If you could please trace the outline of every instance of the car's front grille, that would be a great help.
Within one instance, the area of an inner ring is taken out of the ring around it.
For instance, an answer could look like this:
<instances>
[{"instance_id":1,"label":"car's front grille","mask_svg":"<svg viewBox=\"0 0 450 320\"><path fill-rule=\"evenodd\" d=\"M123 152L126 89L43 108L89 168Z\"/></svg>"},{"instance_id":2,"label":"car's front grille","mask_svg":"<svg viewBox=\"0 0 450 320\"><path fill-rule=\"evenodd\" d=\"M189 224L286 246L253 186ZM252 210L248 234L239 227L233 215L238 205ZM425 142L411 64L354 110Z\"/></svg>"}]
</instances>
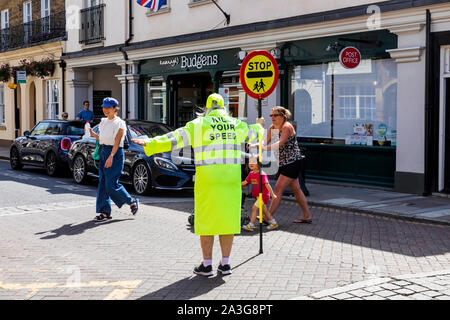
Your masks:
<instances>
[{"instance_id":1,"label":"car's front grille","mask_svg":"<svg viewBox=\"0 0 450 320\"><path fill-rule=\"evenodd\" d=\"M182 164L178 166L183 172L190 173L194 173L195 171L195 165L193 164Z\"/></svg>"},{"instance_id":2,"label":"car's front grille","mask_svg":"<svg viewBox=\"0 0 450 320\"><path fill-rule=\"evenodd\" d=\"M182 178L180 178L173 176L169 176L161 175L156 178L156 182L162 187L176 187L181 179Z\"/></svg>"},{"instance_id":3,"label":"car's front grille","mask_svg":"<svg viewBox=\"0 0 450 320\"><path fill-rule=\"evenodd\" d=\"M189 180L181 187L186 188L194 188L194 182L191 180Z\"/></svg>"}]
</instances>

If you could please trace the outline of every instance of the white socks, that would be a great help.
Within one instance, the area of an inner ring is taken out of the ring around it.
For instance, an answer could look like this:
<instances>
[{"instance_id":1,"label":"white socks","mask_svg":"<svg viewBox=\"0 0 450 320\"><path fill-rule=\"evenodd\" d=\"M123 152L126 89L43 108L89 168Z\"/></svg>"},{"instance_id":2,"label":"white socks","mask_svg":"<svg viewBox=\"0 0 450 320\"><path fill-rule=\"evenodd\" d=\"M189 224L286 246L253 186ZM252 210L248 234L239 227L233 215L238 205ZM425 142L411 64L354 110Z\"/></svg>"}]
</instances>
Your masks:
<instances>
[{"instance_id":1,"label":"white socks","mask_svg":"<svg viewBox=\"0 0 450 320\"><path fill-rule=\"evenodd\" d=\"M204 259L203 261L203 265L206 267L210 266L211 264L212 266L212 259Z\"/></svg>"},{"instance_id":2,"label":"white socks","mask_svg":"<svg viewBox=\"0 0 450 320\"><path fill-rule=\"evenodd\" d=\"M221 261L221 265L223 266L229 264L230 257L222 257ZM211 264L212 266L212 259L204 259L203 261L203 265L206 267L210 266Z\"/></svg>"},{"instance_id":3,"label":"white socks","mask_svg":"<svg viewBox=\"0 0 450 320\"><path fill-rule=\"evenodd\" d=\"M229 262L230 258L228 257L222 257L221 261L221 265L224 266L228 264L229 264Z\"/></svg>"}]
</instances>

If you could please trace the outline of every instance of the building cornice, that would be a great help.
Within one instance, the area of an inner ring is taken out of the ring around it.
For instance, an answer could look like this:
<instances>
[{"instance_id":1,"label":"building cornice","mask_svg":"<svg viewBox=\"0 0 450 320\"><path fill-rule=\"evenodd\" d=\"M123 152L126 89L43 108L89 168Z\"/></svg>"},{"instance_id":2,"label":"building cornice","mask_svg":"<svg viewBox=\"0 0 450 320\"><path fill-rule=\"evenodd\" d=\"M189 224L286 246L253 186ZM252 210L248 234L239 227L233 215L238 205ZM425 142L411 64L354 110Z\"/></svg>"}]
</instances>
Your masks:
<instances>
[{"instance_id":1,"label":"building cornice","mask_svg":"<svg viewBox=\"0 0 450 320\"><path fill-rule=\"evenodd\" d=\"M421 56L424 49L424 47L420 46L415 47L403 48L386 50L390 55L397 63L401 63L414 62L420 61Z\"/></svg>"},{"instance_id":2,"label":"building cornice","mask_svg":"<svg viewBox=\"0 0 450 320\"><path fill-rule=\"evenodd\" d=\"M0 55L0 62L4 62L17 60L17 61L21 60L25 58L32 59L37 56L52 56L53 59L59 59L63 53L62 42L51 42L53 43L48 43L40 46L36 46L19 49L17 50L1 52Z\"/></svg>"}]
</instances>

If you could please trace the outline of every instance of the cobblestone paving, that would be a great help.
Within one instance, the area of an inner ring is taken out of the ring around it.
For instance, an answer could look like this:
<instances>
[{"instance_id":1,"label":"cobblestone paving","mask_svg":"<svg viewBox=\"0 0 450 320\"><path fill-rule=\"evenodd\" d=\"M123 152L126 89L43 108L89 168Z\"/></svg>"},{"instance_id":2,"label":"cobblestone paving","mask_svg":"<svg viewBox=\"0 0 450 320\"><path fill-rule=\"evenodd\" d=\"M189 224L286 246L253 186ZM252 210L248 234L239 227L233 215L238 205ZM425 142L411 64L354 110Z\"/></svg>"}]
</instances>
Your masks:
<instances>
[{"instance_id":1,"label":"cobblestone paving","mask_svg":"<svg viewBox=\"0 0 450 320\"><path fill-rule=\"evenodd\" d=\"M0 216L0 299L264 299L395 299L445 299L449 296L450 242L450 228L446 226L409 222L333 209L312 207L313 225L291 223L299 214L299 208L291 202L283 202L276 216L280 223L280 229L264 233L264 253L259 255L259 236L257 232L236 235L231 260L233 274L226 277L216 276L206 278L194 276L191 269L201 261L200 241L186 221L194 202L188 201L180 203L164 203L142 204L137 217L131 216L128 208L114 209L113 220L101 223L94 223L95 207L89 204L76 208L70 207L27 214ZM215 268L220 260L219 243L216 239L213 262ZM412 274L417 276L401 277Z\"/></svg>"},{"instance_id":2,"label":"cobblestone paving","mask_svg":"<svg viewBox=\"0 0 450 320\"><path fill-rule=\"evenodd\" d=\"M443 271L406 275L378 278L332 289L324 290L307 296L297 297L294 299L303 300L396 300L427 300L431 299L442 300L450 300L450 269Z\"/></svg>"}]
</instances>

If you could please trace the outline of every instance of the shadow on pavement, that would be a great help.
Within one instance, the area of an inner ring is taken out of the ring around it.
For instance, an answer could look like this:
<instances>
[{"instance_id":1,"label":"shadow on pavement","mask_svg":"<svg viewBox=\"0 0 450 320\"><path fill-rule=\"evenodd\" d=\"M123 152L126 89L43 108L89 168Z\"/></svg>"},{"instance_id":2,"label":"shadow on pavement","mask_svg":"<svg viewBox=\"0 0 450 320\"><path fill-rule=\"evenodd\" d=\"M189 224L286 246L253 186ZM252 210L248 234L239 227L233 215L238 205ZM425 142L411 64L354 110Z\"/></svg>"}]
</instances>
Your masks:
<instances>
[{"instance_id":1,"label":"shadow on pavement","mask_svg":"<svg viewBox=\"0 0 450 320\"><path fill-rule=\"evenodd\" d=\"M83 223L75 225L71 224L66 224L59 228L52 230L40 232L34 235L42 235L47 233L51 233L39 239L46 240L53 239L57 238L61 236L71 236L81 234L85 231L91 229L105 225L121 222L129 220L135 220L133 219L120 219L114 220L115 219L103 222L97 222L93 220L87 221Z\"/></svg>"},{"instance_id":2,"label":"shadow on pavement","mask_svg":"<svg viewBox=\"0 0 450 320\"><path fill-rule=\"evenodd\" d=\"M287 232L305 236L309 239L320 239L353 246L360 246L377 250L414 257L424 257L449 253L450 227L444 226L413 222L391 218L375 216L339 209L316 207L311 207L313 224L303 224L293 223L293 219L300 218L300 208L296 203L284 202L274 215L279 224L279 228L271 231L263 230L265 239L272 237L279 237L279 232ZM186 230L194 233L194 228L188 224L188 218L194 205L193 201L178 203L155 203L147 205L159 208L166 208L187 213L180 222L186 225ZM243 236L249 239L253 237L259 242L259 223L257 223L255 232L241 232L237 237ZM244 214L250 214L251 200L246 201Z\"/></svg>"},{"instance_id":3,"label":"shadow on pavement","mask_svg":"<svg viewBox=\"0 0 450 320\"><path fill-rule=\"evenodd\" d=\"M201 276L193 275L195 276L188 277L171 284L156 291L137 299L138 300L176 300L188 300L205 294L224 284L225 282L220 275L208 278Z\"/></svg>"}]
</instances>

